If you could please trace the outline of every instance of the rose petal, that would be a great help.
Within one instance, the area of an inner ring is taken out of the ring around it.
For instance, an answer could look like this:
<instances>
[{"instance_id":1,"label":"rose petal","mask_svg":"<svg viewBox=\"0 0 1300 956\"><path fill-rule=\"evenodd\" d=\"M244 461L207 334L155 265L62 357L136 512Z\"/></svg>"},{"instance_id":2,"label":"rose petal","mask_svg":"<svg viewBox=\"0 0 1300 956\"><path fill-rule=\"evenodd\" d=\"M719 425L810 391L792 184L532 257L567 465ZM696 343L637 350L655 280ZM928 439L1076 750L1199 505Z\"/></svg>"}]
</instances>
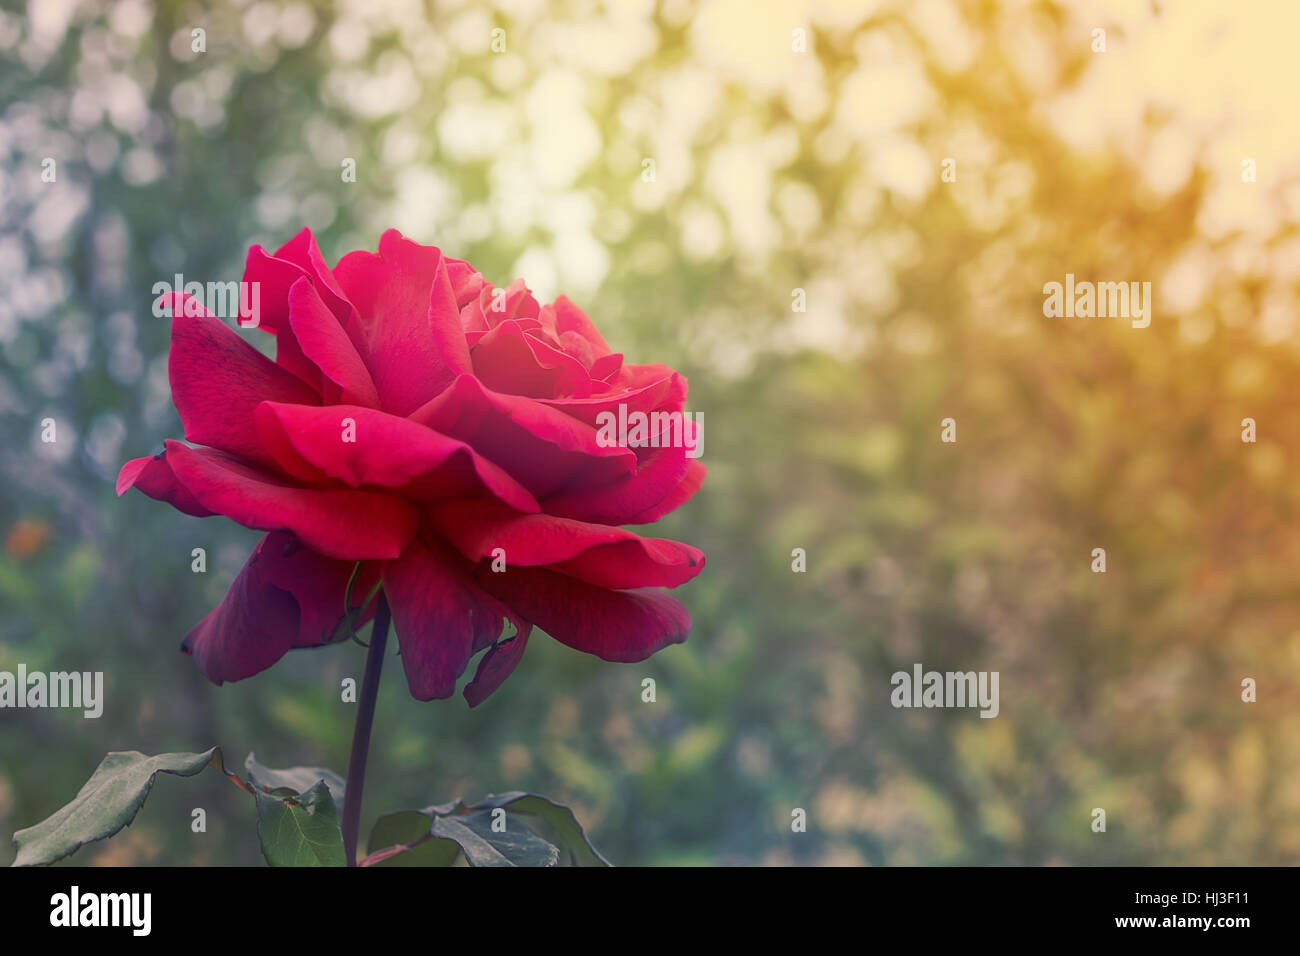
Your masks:
<instances>
[{"instance_id":1,"label":"rose petal","mask_svg":"<svg viewBox=\"0 0 1300 956\"><path fill-rule=\"evenodd\" d=\"M176 478L203 508L226 516L247 527L270 531L286 530L295 532L307 546L329 557L353 561L397 557L415 532L419 517L411 504L387 495L347 489L307 489L289 485L223 453L206 449L192 449L170 439L166 444L166 458Z\"/></svg>"},{"instance_id":2,"label":"rose petal","mask_svg":"<svg viewBox=\"0 0 1300 956\"><path fill-rule=\"evenodd\" d=\"M623 353L611 353L594 359L589 368L589 374L593 381L610 382L621 372L624 358Z\"/></svg>"},{"instance_id":3,"label":"rose petal","mask_svg":"<svg viewBox=\"0 0 1300 956\"><path fill-rule=\"evenodd\" d=\"M694 496L701 486L708 470L697 460L691 460L688 469L687 474L675 488L655 505L637 514L617 522L621 524L645 524L652 523L675 510Z\"/></svg>"},{"instance_id":4,"label":"rose petal","mask_svg":"<svg viewBox=\"0 0 1300 956\"><path fill-rule=\"evenodd\" d=\"M522 658L531 630L531 624L521 624L515 636L492 645L483 656L476 670L474 678L465 686L462 693L470 707L476 707L495 691L515 669Z\"/></svg>"},{"instance_id":5,"label":"rose petal","mask_svg":"<svg viewBox=\"0 0 1300 956\"><path fill-rule=\"evenodd\" d=\"M446 546L417 539L413 540L398 559L389 563L383 573L384 590L390 604L401 651L403 665L411 694L421 701L452 696L457 681L475 651L487 645L501 633L506 608L476 586L469 565Z\"/></svg>"},{"instance_id":6,"label":"rose petal","mask_svg":"<svg viewBox=\"0 0 1300 956\"><path fill-rule=\"evenodd\" d=\"M595 428L599 427L601 413L620 414L618 406L625 405L629 415L635 412L648 413L657 409L680 410L685 393L684 379L677 373L670 370L668 375L638 385L581 397L543 398L538 402L562 411Z\"/></svg>"},{"instance_id":7,"label":"rose petal","mask_svg":"<svg viewBox=\"0 0 1300 956\"><path fill-rule=\"evenodd\" d=\"M384 410L404 416L442 391L457 376L472 369L455 298L440 250L409 241L394 229L381 236L378 255L360 251L347 254L334 270L340 285L360 315L361 353L370 371Z\"/></svg>"},{"instance_id":8,"label":"rose petal","mask_svg":"<svg viewBox=\"0 0 1300 956\"><path fill-rule=\"evenodd\" d=\"M264 546L267 539L263 540L240 571L224 599L187 634L181 646L183 651L193 656L204 675L217 684L249 677L271 666L289 650L299 627L299 608L292 594L269 583L257 569L264 558Z\"/></svg>"},{"instance_id":9,"label":"rose petal","mask_svg":"<svg viewBox=\"0 0 1300 956\"><path fill-rule=\"evenodd\" d=\"M524 332L515 320L505 320L481 337L472 352L475 375L489 388L501 393L543 398L571 395L583 398L591 392L590 379L585 369L578 360Z\"/></svg>"},{"instance_id":10,"label":"rose petal","mask_svg":"<svg viewBox=\"0 0 1300 956\"><path fill-rule=\"evenodd\" d=\"M526 323L527 327L541 329L539 304L521 278L503 289L497 289L485 283L481 288L477 297L461 310L462 324L468 319L474 329L489 330L508 320L514 320Z\"/></svg>"},{"instance_id":11,"label":"rose petal","mask_svg":"<svg viewBox=\"0 0 1300 956\"><path fill-rule=\"evenodd\" d=\"M119 497L132 487L137 488L153 499L169 503L182 512L197 517L211 516L216 513L203 507L197 500L176 478L164 452L153 456L131 460L122 467L116 483L116 492Z\"/></svg>"},{"instance_id":12,"label":"rose petal","mask_svg":"<svg viewBox=\"0 0 1300 956\"><path fill-rule=\"evenodd\" d=\"M567 296L561 295L555 301L553 305L548 307L553 311L555 328L560 335L570 331L575 332L581 336L590 344L593 355L597 358L610 354L611 350L601 334L585 313L572 302Z\"/></svg>"},{"instance_id":13,"label":"rose petal","mask_svg":"<svg viewBox=\"0 0 1300 956\"><path fill-rule=\"evenodd\" d=\"M370 374L351 340L332 312L325 305L311 281L304 276L295 283L288 295L289 321L302 352L336 388L328 390L324 397L330 403L344 402L378 408L379 396Z\"/></svg>"},{"instance_id":14,"label":"rose petal","mask_svg":"<svg viewBox=\"0 0 1300 956\"><path fill-rule=\"evenodd\" d=\"M542 510L547 513L584 521L618 525L648 523L670 512L690 498L699 487L707 470L697 459L688 457L684 447L671 446L639 450L637 472L597 487L562 493L543 499Z\"/></svg>"},{"instance_id":15,"label":"rose petal","mask_svg":"<svg viewBox=\"0 0 1300 956\"><path fill-rule=\"evenodd\" d=\"M547 569L514 566L501 573L493 573L486 562L476 567L476 578L483 589L498 598L520 616L564 644L612 662L640 662L665 646L686 640L692 621L684 606L662 589L607 590Z\"/></svg>"},{"instance_id":16,"label":"rose petal","mask_svg":"<svg viewBox=\"0 0 1300 956\"><path fill-rule=\"evenodd\" d=\"M342 481L351 487L376 486L393 489L395 496L417 501L431 501L486 492L519 511L532 512L540 510L535 498L498 465L476 453L468 444L411 421L369 408L351 405L319 407L267 403L255 412L260 438L282 468L303 480L318 482L327 477Z\"/></svg>"},{"instance_id":17,"label":"rose petal","mask_svg":"<svg viewBox=\"0 0 1300 956\"><path fill-rule=\"evenodd\" d=\"M559 341L563 351L574 358L585 369L590 370L595 360L590 343L576 332L566 331L560 335Z\"/></svg>"},{"instance_id":18,"label":"rose petal","mask_svg":"<svg viewBox=\"0 0 1300 956\"><path fill-rule=\"evenodd\" d=\"M481 291L487 284L482 275L471 265L463 260L446 257L445 261L448 274L456 299L458 308L461 309L477 299Z\"/></svg>"},{"instance_id":19,"label":"rose petal","mask_svg":"<svg viewBox=\"0 0 1300 956\"><path fill-rule=\"evenodd\" d=\"M314 236L309 228L304 228L292 239L275 252L275 256L295 264L311 279L323 301L345 329L354 330L356 319L356 309L347 299L332 270L328 266Z\"/></svg>"},{"instance_id":20,"label":"rose petal","mask_svg":"<svg viewBox=\"0 0 1300 956\"><path fill-rule=\"evenodd\" d=\"M458 378L450 388L408 416L412 420L470 444L478 453L502 466L538 499L564 489L600 485L636 471L636 454L627 448L601 446L595 429L560 411L525 397L497 394L469 375Z\"/></svg>"},{"instance_id":21,"label":"rose petal","mask_svg":"<svg viewBox=\"0 0 1300 956\"><path fill-rule=\"evenodd\" d=\"M313 362L304 355L289 321L288 296L293 283L308 276L301 267L290 261L270 255L261 245L254 245L248 252L242 282L256 285L259 306L256 327L276 337L276 363L301 379L315 390L319 391L322 379L320 371Z\"/></svg>"},{"instance_id":22,"label":"rose petal","mask_svg":"<svg viewBox=\"0 0 1300 956\"><path fill-rule=\"evenodd\" d=\"M330 559L307 549L296 537L286 532L274 532L264 537L242 568L222 602L187 634L181 649L194 656L202 672L216 684L247 678L274 664L289 648L316 646L332 639L343 618L344 597L354 564ZM381 571L377 565L365 565L354 584L348 605L358 610ZM354 624L359 627L372 617L377 602L372 601Z\"/></svg>"},{"instance_id":23,"label":"rose petal","mask_svg":"<svg viewBox=\"0 0 1300 956\"><path fill-rule=\"evenodd\" d=\"M184 295L174 296L172 328L168 367L173 399L188 441L215 447L264 466L272 464L258 440L252 412L265 399L301 404L319 405L319 395L296 376L265 357L219 319L207 313L185 316Z\"/></svg>"},{"instance_id":24,"label":"rose petal","mask_svg":"<svg viewBox=\"0 0 1300 956\"><path fill-rule=\"evenodd\" d=\"M489 557L498 547L504 551L507 566L548 566L602 588L621 589L649 586L673 588L695 577L704 568L705 555L696 548L667 539L644 538L624 529L561 518L549 514L519 515L493 501L457 501L431 506L426 512L435 530L472 562Z\"/></svg>"}]
</instances>

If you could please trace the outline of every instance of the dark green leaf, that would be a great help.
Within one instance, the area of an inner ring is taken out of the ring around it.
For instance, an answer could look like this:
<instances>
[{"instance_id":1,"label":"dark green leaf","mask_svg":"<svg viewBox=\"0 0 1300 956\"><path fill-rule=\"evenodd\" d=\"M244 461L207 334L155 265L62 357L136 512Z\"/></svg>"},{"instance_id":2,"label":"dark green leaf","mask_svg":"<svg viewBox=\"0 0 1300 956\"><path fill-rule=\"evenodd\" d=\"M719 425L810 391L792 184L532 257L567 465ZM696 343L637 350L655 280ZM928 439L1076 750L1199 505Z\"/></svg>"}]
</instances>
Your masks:
<instances>
[{"instance_id":1,"label":"dark green leaf","mask_svg":"<svg viewBox=\"0 0 1300 956\"><path fill-rule=\"evenodd\" d=\"M158 772L190 777L212 764L231 776L224 768L220 748L215 747L201 753L173 753L150 756L134 751L109 753L73 801L42 822L14 834L18 850L14 866L44 865L69 855L85 844L111 836L132 822L148 795Z\"/></svg>"},{"instance_id":2,"label":"dark green leaf","mask_svg":"<svg viewBox=\"0 0 1300 956\"><path fill-rule=\"evenodd\" d=\"M418 810L401 811L386 815L378 821L370 836L368 865L447 866L463 851L467 862L474 866L556 866L563 852L570 864L584 866L610 866L591 844L571 810L537 794L515 792L490 796L468 805L459 800ZM493 810L503 810L504 833L492 829ZM545 828L545 835L537 833L532 824Z\"/></svg>"},{"instance_id":3,"label":"dark green leaf","mask_svg":"<svg viewBox=\"0 0 1300 956\"><path fill-rule=\"evenodd\" d=\"M499 795L491 795L473 804L471 809L505 808L510 815L521 814L543 819L551 829L561 848L569 853L572 864L583 866L607 866L611 865L593 846L570 808L558 804L540 795L521 792L512 792Z\"/></svg>"},{"instance_id":4,"label":"dark green leaf","mask_svg":"<svg viewBox=\"0 0 1300 956\"><path fill-rule=\"evenodd\" d=\"M467 862L473 866L517 866L544 867L557 865L560 851L520 821L511 826L507 815L504 819L506 828L503 832L493 832L492 810L483 810L460 816L436 816L431 829L434 835L455 841L464 852Z\"/></svg>"},{"instance_id":5,"label":"dark green leaf","mask_svg":"<svg viewBox=\"0 0 1300 956\"><path fill-rule=\"evenodd\" d=\"M369 853L374 856L390 851L367 865L398 866L451 866L460 854L460 846L452 840L433 836L431 832L432 814L426 811L400 811L380 817L371 832L368 845Z\"/></svg>"},{"instance_id":6,"label":"dark green leaf","mask_svg":"<svg viewBox=\"0 0 1300 956\"><path fill-rule=\"evenodd\" d=\"M302 766L279 769L266 768L257 761L254 754L250 753L245 762L245 769L253 783L260 788L267 791L287 791L294 795L305 793L318 783L322 781L326 783L335 802L339 804L343 802L345 782L338 774L326 768Z\"/></svg>"},{"instance_id":7,"label":"dark green leaf","mask_svg":"<svg viewBox=\"0 0 1300 956\"><path fill-rule=\"evenodd\" d=\"M270 866L346 866L346 860L337 810L328 787L322 780L300 795L286 797L255 791L258 819L258 830L264 856Z\"/></svg>"}]
</instances>

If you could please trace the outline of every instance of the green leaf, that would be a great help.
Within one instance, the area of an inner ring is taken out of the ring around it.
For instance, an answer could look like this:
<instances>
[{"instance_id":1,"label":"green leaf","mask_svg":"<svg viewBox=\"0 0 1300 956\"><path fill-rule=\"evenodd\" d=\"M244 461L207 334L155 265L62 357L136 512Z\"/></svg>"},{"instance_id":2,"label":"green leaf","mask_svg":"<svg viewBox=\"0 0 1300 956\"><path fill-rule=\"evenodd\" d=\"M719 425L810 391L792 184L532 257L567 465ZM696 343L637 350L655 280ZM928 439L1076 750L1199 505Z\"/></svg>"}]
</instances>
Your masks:
<instances>
[{"instance_id":1,"label":"green leaf","mask_svg":"<svg viewBox=\"0 0 1300 956\"><path fill-rule=\"evenodd\" d=\"M308 792L316 783L324 781L336 803L342 804L344 796L345 781L336 773L326 768L304 766L279 769L266 768L257 761L251 752L245 762L245 769L253 783L260 788L269 792L279 791L283 794L296 795Z\"/></svg>"},{"instance_id":2,"label":"green leaf","mask_svg":"<svg viewBox=\"0 0 1300 956\"><path fill-rule=\"evenodd\" d=\"M509 814L521 814L539 818L549 825L563 850L568 851L571 864L581 866L612 866L593 846L570 808L560 805L541 795L518 792L511 792L500 795L491 795L472 805L472 809L506 808Z\"/></svg>"},{"instance_id":3,"label":"green leaf","mask_svg":"<svg viewBox=\"0 0 1300 956\"><path fill-rule=\"evenodd\" d=\"M149 756L136 751L110 752L72 801L47 819L29 828L16 832L13 838L18 850L13 866L45 865L69 855L85 844L109 837L131 823L146 799L158 772L190 777L211 764L244 785L224 768L220 748L215 747L201 753L172 753Z\"/></svg>"},{"instance_id":4,"label":"green leaf","mask_svg":"<svg viewBox=\"0 0 1300 956\"><path fill-rule=\"evenodd\" d=\"M492 810L484 810L458 816L441 816L433 818L432 833L436 836L451 840L458 844L471 866L515 866L544 867L555 866L559 861L559 850L521 822L511 827L507 816L505 832L493 832Z\"/></svg>"},{"instance_id":5,"label":"green leaf","mask_svg":"<svg viewBox=\"0 0 1300 956\"><path fill-rule=\"evenodd\" d=\"M431 832L432 815L425 811L401 811L381 816L371 831L368 844L370 862L362 862L368 866L427 866L440 867L451 866L460 855L460 846L452 840L433 836Z\"/></svg>"},{"instance_id":6,"label":"green leaf","mask_svg":"<svg viewBox=\"0 0 1300 956\"><path fill-rule=\"evenodd\" d=\"M591 844L571 810L544 797L521 792L489 796L469 806L459 800L418 810L401 811L381 817L370 834L368 858L361 865L450 866L463 850L467 862L474 866L554 866L560 861L562 851L570 864L581 866L610 866ZM493 810L505 810L505 832L492 831ZM534 822L544 828L544 835L529 825Z\"/></svg>"},{"instance_id":7,"label":"green leaf","mask_svg":"<svg viewBox=\"0 0 1300 956\"><path fill-rule=\"evenodd\" d=\"M255 792L258 818L258 831L264 857L270 866L346 866L346 859L337 810L329 788L323 780L300 795L279 796L259 790Z\"/></svg>"}]
</instances>

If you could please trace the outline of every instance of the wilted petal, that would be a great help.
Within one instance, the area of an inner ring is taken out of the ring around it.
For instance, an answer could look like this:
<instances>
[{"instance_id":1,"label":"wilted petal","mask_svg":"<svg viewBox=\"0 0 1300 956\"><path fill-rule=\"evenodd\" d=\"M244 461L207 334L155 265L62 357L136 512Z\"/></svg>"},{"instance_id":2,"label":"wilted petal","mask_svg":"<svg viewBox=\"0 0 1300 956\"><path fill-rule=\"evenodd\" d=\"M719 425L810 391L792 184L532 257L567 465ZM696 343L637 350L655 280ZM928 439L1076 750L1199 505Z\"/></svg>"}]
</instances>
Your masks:
<instances>
[{"instance_id":1,"label":"wilted petal","mask_svg":"<svg viewBox=\"0 0 1300 956\"><path fill-rule=\"evenodd\" d=\"M329 559L306 548L295 536L286 532L274 532L264 537L242 568L222 602L188 633L181 648L193 656L204 674L217 684L247 678L272 665L290 648L317 646L332 639L343 618L344 595L355 564ZM357 611L379 575L378 565L365 565L353 585L349 605ZM354 623L358 628L374 615L374 600Z\"/></svg>"},{"instance_id":2,"label":"wilted petal","mask_svg":"<svg viewBox=\"0 0 1300 956\"><path fill-rule=\"evenodd\" d=\"M506 608L476 586L469 565L446 546L416 539L384 571L383 580L400 646L403 665L411 694L421 701L452 696L457 681L475 651L495 639L502 629Z\"/></svg>"},{"instance_id":3,"label":"wilted petal","mask_svg":"<svg viewBox=\"0 0 1300 956\"><path fill-rule=\"evenodd\" d=\"M481 587L504 602L510 609L564 644L612 662L637 662L645 659L663 647L686 640L692 622L686 608L662 589L607 590L544 568L514 567L495 574L485 562L475 570Z\"/></svg>"},{"instance_id":4,"label":"wilted petal","mask_svg":"<svg viewBox=\"0 0 1300 956\"><path fill-rule=\"evenodd\" d=\"M522 658L531 630L531 624L522 624L514 636L495 644L485 653L476 670L474 678L463 688L463 695L471 707L476 707L495 691L515 669Z\"/></svg>"}]
</instances>

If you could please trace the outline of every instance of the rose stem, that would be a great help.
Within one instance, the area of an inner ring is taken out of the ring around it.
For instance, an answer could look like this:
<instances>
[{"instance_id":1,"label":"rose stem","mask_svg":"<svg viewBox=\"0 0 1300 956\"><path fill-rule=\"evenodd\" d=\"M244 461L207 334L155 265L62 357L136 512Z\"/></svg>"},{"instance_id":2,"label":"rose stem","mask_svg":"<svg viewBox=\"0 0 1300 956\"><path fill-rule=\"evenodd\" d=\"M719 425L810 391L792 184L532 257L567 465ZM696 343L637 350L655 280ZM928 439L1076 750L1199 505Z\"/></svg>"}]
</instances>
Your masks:
<instances>
[{"instance_id":1,"label":"rose stem","mask_svg":"<svg viewBox=\"0 0 1300 956\"><path fill-rule=\"evenodd\" d=\"M359 702L346 781L342 819L342 834L347 866L356 867L356 854L367 758L377 696L391 616L386 596L381 589L379 594Z\"/></svg>"}]
</instances>

